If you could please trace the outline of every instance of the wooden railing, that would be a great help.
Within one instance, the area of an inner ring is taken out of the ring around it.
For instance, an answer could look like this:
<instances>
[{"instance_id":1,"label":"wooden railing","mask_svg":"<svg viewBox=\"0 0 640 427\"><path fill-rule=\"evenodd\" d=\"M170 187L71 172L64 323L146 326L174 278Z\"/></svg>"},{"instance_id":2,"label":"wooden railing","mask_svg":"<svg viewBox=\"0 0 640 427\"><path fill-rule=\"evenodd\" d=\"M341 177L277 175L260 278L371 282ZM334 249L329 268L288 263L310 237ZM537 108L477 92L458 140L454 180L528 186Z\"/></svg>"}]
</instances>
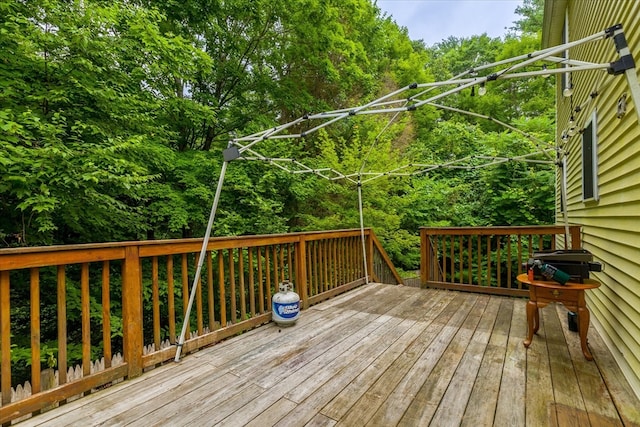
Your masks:
<instances>
[{"instance_id":1,"label":"wooden railing","mask_svg":"<svg viewBox=\"0 0 640 427\"><path fill-rule=\"evenodd\" d=\"M517 296L527 296L529 291L514 278L523 271L522 265L530 258L533 253L540 250L555 249L558 242L566 242L565 226L529 226L525 227L501 227L421 228L421 286ZM580 248L580 226L570 226L571 250Z\"/></svg>"},{"instance_id":2,"label":"wooden railing","mask_svg":"<svg viewBox=\"0 0 640 427\"><path fill-rule=\"evenodd\" d=\"M144 370L170 360L175 356L177 334L186 313L190 290L202 243L199 239L132 242L0 250L0 425L77 397L114 382L140 375ZM304 308L366 282L365 261L360 230L217 238L209 240L201 279L197 286L194 306L189 319L190 330L182 350L184 354L270 321L271 297L282 280L291 280L300 296ZM365 231L366 267L370 279L401 283L401 279L372 231ZM23 354L21 358L13 344L19 344Z\"/></svg>"}]
</instances>

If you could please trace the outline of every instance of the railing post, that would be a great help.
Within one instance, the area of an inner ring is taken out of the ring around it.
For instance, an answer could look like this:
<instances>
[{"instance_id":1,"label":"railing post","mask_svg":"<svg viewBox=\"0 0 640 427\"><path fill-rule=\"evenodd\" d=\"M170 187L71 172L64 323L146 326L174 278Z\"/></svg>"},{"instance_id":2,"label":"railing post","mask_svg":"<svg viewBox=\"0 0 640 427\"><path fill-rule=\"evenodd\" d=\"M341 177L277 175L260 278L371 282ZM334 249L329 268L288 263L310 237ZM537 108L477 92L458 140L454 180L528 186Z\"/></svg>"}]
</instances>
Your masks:
<instances>
[{"instance_id":1,"label":"railing post","mask_svg":"<svg viewBox=\"0 0 640 427\"><path fill-rule=\"evenodd\" d=\"M0 348L2 351L0 372L1 378L0 384L1 394L0 404L5 405L11 403L11 355L10 348L11 344L10 333L10 275L8 270L0 272Z\"/></svg>"},{"instance_id":2,"label":"railing post","mask_svg":"<svg viewBox=\"0 0 640 427\"><path fill-rule=\"evenodd\" d=\"M366 265L367 271L367 276L370 283L374 275L374 245L371 228L366 231L366 249L367 267Z\"/></svg>"},{"instance_id":3,"label":"railing post","mask_svg":"<svg viewBox=\"0 0 640 427\"><path fill-rule=\"evenodd\" d=\"M570 228L571 240L571 248L574 249L579 249L582 247L580 231L580 226L571 226Z\"/></svg>"},{"instance_id":4,"label":"railing post","mask_svg":"<svg viewBox=\"0 0 640 427\"><path fill-rule=\"evenodd\" d=\"M421 244L420 257L421 261L420 262L421 287L425 287L425 286L429 279L430 275L430 262L429 258L431 252L430 241L427 237L427 233L425 228L421 227L420 230L420 240Z\"/></svg>"},{"instance_id":5,"label":"railing post","mask_svg":"<svg viewBox=\"0 0 640 427\"><path fill-rule=\"evenodd\" d=\"M142 321L143 316L142 309L142 293L141 270L138 246L127 246L125 249L125 258L123 264L123 288L122 292L123 332L124 358L128 365L128 377L131 378L141 375L142 371L142 356L143 352Z\"/></svg>"},{"instance_id":6,"label":"railing post","mask_svg":"<svg viewBox=\"0 0 640 427\"><path fill-rule=\"evenodd\" d=\"M295 269L297 292L298 290L302 303L302 308L306 310L309 306L309 301L307 287L307 282L306 241L304 236L300 236L300 239L297 243L297 247L295 253Z\"/></svg>"}]
</instances>

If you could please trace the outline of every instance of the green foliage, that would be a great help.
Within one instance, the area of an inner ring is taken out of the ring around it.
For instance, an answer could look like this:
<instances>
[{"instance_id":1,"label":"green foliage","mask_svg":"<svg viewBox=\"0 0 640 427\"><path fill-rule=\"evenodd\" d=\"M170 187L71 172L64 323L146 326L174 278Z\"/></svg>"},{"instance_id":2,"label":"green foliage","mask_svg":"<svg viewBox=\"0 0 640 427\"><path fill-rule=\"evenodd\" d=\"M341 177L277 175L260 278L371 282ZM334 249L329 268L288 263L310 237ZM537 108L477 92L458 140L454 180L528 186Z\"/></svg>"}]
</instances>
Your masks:
<instances>
[{"instance_id":1,"label":"green foliage","mask_svg":"<svg viewBox=\"0 0 640 427\"><path fill-rule=\"evenodd\" d=\"M253 133L307 114L361 105L411 83L444 80L472 68L539 49L542 0L526 0L516 11L522 17L503 39L484 35L447 39L430 48L413 40L369 0L303 0L289 3L264 0L111 1L0 0L0 238L3 246L51 244L203 236L221 168L222 151L230 138ZM325 180L309 174L289 174L265 162L233 161L227 169L213 235L236 235L360 227L357 175L361 173L364 225L373 227L393 261L401 270L416 270L419 260L419 226L527 225L553 222L554 166L508 162L480 169L439 169L409 177L377 177L369 174L416 164L437 165L463 158L480 167L478 156L516 157L552 146L554 121L554 79L531 78L489 81L486 96L472 96L468 89L439 102L503 121L534 136L538 142L502 127L498 122L430 106L402 115L355 116L300 139L270 139L257 143L254 150L269 157L296 159L313 168L334 168L353 180ZM80 331L78 271L70 271L67 286L70 336ZM12 294L12 316L19 320L16 336L29 337L26 289ZM43 364L55 360L55 313L43 312ZM117 347L122 330L119 295L112 295L112 336ZM101 322L100 290L91 288L91 323ZM26 362L29 342L17 339L13 357ZM55 274L41 279L43 295L54 295ZM310 129L308 122L291 128L292 134ZM43 301L43 307L55 306L55 301ZM91 346L99 351L101 344L98 339ZM23 276L11 283L27 283ZM145 303L152 297L146 289ZM161 279L161 292L168 292Z\"/></svg>"}]
</instances>

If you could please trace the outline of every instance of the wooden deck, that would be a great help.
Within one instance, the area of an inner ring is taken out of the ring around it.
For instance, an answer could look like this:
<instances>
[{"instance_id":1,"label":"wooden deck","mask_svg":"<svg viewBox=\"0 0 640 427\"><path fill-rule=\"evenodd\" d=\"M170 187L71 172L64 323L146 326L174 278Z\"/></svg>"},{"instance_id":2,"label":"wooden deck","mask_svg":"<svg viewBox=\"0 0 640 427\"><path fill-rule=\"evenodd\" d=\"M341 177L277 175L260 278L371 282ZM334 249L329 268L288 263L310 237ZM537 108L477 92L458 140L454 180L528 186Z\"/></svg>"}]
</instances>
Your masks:
<instances>
[{"instance_id":1,"label":"wooden deck","mask_svg":"<svg viewBox=\"0 0 640 427\"><path fill-rule=\"evenodd\" d=\"M295 327L283 328L269 324L153 370L136 379L113 386L19 423L20 427L35 425L125 425L140 426L173 425L330 426L334 425L357 426L455 426L459 425L552 426L640 426L640 402L636 399L594 328L589 330L589 344L596 360L588 363L582 355L577 334L567 330L566 309L552 304L541 311L541 329L528 350L522 344L526 332L525 299L376 284L365 286L305 310Z\"/></svg>"}]
</instances>

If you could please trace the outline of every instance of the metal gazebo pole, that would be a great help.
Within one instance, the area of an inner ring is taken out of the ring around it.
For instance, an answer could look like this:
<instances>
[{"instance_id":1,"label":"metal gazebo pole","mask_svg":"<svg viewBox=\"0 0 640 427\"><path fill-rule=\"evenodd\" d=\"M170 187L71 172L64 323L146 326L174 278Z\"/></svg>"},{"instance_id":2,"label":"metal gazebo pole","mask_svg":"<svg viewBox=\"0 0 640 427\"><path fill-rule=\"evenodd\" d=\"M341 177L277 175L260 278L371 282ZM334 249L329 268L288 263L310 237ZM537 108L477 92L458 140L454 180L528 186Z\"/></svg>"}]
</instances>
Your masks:
<instances>
[{"instance_id":1,"label":"metal gazebo pole","mask_svg":"<svg viewBox=\"0 0 640 427\"><path fill-rule=\"evenodd\" d=\"M186 333L190 323L190 314L195 297L197 284L200 279L202 269L206 255L207 246L210 238L212 227L219 202L221 191L223 184L227 167L230 160L240 155L237 150L230 147L225 152L225 159L222 166L215 194L205 235L203 241L197 267L191 289L188 305L183 322L181 333L178 341L175 358L175 362L179 362L182 348L184 344ZM228 156L229 152L233 153Z\"/></svg>"},{"instance_id":2,"label":"metal gazebo pole","mask_svg":"<svg viewBox=\"0 0 640 427\"><path fill-rule=\"evenodd\" d=\"M363 257L365 277L365 283L369 285L369 277L367 267L368 263L367 260L366 247L366 243L364 229L363 213L362 194L362 185L361 180L359 174L357 185L358 190L359 212L360 220L361 238L363 253Z\"/></svg>"}]
</instances>

